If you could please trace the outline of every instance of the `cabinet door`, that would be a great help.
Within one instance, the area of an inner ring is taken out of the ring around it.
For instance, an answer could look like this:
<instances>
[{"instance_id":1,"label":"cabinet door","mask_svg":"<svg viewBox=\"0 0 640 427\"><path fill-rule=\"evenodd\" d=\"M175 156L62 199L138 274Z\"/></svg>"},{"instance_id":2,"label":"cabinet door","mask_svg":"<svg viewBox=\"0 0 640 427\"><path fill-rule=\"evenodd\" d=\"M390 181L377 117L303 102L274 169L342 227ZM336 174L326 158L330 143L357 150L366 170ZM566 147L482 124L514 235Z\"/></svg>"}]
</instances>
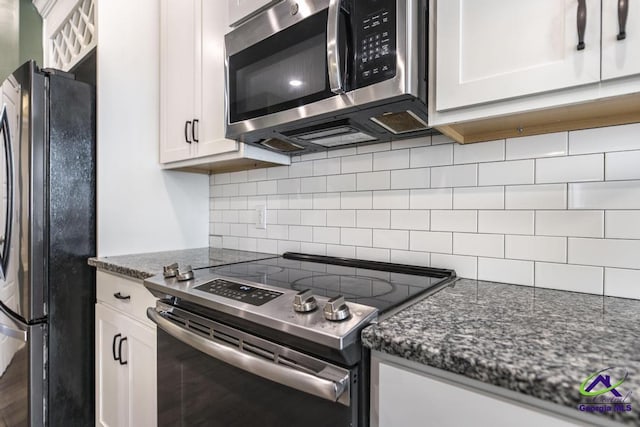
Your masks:
<instances>
[{"instance_id":1,"label":"cabinet door","mask_svg":"<svg viewBox=\"0 0 640 427\"><path fill-rule=\"evenodd\" d=\"M164 163L188 159L191 155L193 142L192 127L193 120L196 116L196 82L199 72L196 65L198 55L196 41L199 37L198 28L200 18L197 14L197 5L200 0L161 0L160 53L160 127L160 162Z\"/></svg>"},{"instance_id":2,"label":"cabinet door","mask_svg":"<svg viewBox=\"0 0 640 427\"><path fill-rule=\"evenodd\" d=\"M226 28L226 2L216 2L203 0L201 4L201 24L202 34L200 45L201 53L198 65L201 69L200 78L198 82L197 93L200 97L200 106L199 121L197 125L198 143L194 145L197 151L196 156L200 157L234 151L238 149L236 141L225 139L225 80L224 57L224 36Z\"/></svg>"},{"instance_id":3,"label":"cabinet door","mask_svg":"<svg viewBox=\"0 0 640 427\"><path fill-rule=\"evenodd\" d=\"M535 1L513 0L441 0L436 3L436 107L438 111L570 87L600 81L600 0L586 0L585 48L578 51L578 0L539 0Z\"/></svg>"},{"instance_id":4,"label":"cabinet door","mask_svg":"<svg viewBox=\"0 0 640 427\"><path fill-rule=\"evenodd\" d=\"M602 80L627 76L640 73L640 4L634 1L626 0L603 0L602 5ZM619 37L623 26L626 30L623 38Z\"/></svg>"},{"instance_id":5,"label":"cabinet door","mask_svg":"<svg viewBox=\"0 0 640 427\"><path fill-rule=\"evenodd\" d=\"M126 327L126 317L100 304L96 304L96 426L115 427L128 425L127 415L129 411L128 367L119 363L116 359L119 341L123 335L123 331Z\"/></svg>"}]
</instances>

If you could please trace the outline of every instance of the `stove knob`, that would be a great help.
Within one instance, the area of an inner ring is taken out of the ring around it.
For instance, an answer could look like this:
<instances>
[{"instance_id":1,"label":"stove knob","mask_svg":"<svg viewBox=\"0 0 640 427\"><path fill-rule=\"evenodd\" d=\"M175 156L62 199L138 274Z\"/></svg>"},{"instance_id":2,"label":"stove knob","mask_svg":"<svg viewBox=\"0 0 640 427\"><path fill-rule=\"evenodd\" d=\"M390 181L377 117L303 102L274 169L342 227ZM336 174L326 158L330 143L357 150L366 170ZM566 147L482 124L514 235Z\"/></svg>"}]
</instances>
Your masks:
<instances>
[{"instance_id":1,"label":"stove knob","mask_svg":"<svg viewBox=\"0 0 640 427\"><path fill-rule=\"evenodd\" d=\"M179 267L177 262L169 265L163 266L163 274L165 278L168 278L175 277Z\"/></svg>"},{"instance_id":2,"label":"stove knob","mask_svg":"<svg viewBox=\"0 0 640 427\"><path fill-rule=\"evenodd\" d=\"M317 308L317 302L310 289L299 291L294 297L293 307L296 312L305 313L313 311Z\"/></svg>"},{"instance_id":3,"label":"stove knob","mask_svg":"<svg viewBox=\"0 0 640 427\"><path fill-rule=\"evenodd\" d=\"M191 265L188 265L182 268L178 268L176 271L176 277L178 281L186 281L190 280L194 278L194 274Z\"/></svg>"},{"instance_id":4,"label":"stove knob","mask_svg":"<svg viewBox=\"0 0 640 427\"><path fill-rule=\"evenodd\" d=\"M332 321L341 321L350 318L350 312L348 307L343 296L340 295L329 300L324 307L323 311L325 319Z\"/></svg>"}]
</instances>

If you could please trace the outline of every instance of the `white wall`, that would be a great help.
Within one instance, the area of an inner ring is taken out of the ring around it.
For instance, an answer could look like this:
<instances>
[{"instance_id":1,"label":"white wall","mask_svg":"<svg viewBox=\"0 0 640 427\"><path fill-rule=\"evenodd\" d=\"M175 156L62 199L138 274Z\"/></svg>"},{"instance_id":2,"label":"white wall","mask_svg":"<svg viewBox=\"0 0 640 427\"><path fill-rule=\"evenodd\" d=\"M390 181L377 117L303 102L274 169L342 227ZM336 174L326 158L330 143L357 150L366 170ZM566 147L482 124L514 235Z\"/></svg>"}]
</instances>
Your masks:
<instances>
[{"instance_id":1,"label":"white wall","mask_svg":"<svg viewBox=\"0 0 640 427\"><path fill-rule=\"evenodd\" d=\"M291 166L215 175L211 179L210 245L278 253L288 250L450 268L462 277L640 299L640 124L635 124L464 145L454 144L441 135L296 157ZM268 205L268 230L254 228L254 206Z\"/></svg>"},{"instance_id":2,"label":"white wall","mask_svg":"<svg viewBox=\"0 0 640 427\"><path fill-rule=\"evenodd\" d=\"M110 0L97 3L98 35L97 75L98 205L98 255L103 256L207 246L208 200L208 177L204 175L162 171L158 162L159 120L159 3L155 0Z\"/></svg>"}]
</instances>

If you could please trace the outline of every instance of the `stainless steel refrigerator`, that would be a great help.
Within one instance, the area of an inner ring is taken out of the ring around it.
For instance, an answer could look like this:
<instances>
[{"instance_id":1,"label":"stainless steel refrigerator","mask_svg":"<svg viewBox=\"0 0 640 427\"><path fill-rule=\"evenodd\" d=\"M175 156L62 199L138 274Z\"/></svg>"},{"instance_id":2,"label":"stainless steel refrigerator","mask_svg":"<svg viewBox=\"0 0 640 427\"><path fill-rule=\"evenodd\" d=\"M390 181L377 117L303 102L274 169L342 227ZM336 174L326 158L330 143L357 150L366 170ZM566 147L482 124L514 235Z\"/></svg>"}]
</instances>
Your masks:
<instances>
[{"instance_id":1,"label":"stainless steel refrigerator","mask_svg":"<svg viewBox=\"0 0 640 427\"><path fill-rule=\"evenodd\" d=\"M0 426L86 426L94 424L94 323L95 275L87 264L87 258L95 254L95 90L91 85L77 81L69 74L53 70L40 70L34 62L28 62L7 78L1 86L0 113Z\"/></svg>"}]
</instances>

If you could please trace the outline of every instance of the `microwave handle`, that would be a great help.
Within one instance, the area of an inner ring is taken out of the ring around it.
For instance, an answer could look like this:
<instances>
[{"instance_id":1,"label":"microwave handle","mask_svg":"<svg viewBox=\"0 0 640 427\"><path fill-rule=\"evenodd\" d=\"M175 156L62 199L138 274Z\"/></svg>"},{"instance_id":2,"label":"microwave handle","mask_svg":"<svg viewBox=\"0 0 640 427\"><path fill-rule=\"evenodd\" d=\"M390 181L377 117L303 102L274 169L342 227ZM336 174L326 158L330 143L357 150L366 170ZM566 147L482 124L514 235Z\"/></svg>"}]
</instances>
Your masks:
<instances>
[{"instance_id":1,"label":"microwave handle","mask_svg":"<svg viewBox=\"0 0 640 427\"><path fill-rule=\"evenodd\" d=\"M339 45L339 29L340 7L341 0L330 0L328 9L327 32L327 62L329 82L331 91L336 94L343 94L344 92L341 63Z\"/></svg>"}]
</instances>

